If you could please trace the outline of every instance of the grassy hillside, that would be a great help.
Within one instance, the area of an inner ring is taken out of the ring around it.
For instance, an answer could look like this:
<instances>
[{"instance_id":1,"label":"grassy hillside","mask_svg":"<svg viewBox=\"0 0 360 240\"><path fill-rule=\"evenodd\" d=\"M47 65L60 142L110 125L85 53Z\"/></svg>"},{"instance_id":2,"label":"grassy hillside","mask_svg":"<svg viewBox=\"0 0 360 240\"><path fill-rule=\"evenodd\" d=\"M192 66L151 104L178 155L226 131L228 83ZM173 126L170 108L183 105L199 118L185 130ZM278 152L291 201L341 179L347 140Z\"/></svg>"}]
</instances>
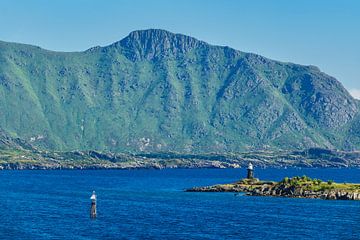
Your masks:
<instances>
[{"instance_id":1,"label":"grassy hillside","mask_svg":"<svg viewBox=\"0 0 360 240\"><path fill-rule=\"evenodd\" d=\"M353 99L337 80L323 73L315 67L274 61L255 54L245 53L226 47L213 46L190 37L161 30L134 31L126 38L109 46L92 48L84 52L65 53L48 51L28 45L0 42L0 127L13 137L21 138L40 148L65 151L80 150L91 150L121 152L161 152L165 151L192 152L237 152L261 149L302 149L312 147L334 148L351 150L360 148L360 127L359 102Z\"/></svg>"}]
</instances>

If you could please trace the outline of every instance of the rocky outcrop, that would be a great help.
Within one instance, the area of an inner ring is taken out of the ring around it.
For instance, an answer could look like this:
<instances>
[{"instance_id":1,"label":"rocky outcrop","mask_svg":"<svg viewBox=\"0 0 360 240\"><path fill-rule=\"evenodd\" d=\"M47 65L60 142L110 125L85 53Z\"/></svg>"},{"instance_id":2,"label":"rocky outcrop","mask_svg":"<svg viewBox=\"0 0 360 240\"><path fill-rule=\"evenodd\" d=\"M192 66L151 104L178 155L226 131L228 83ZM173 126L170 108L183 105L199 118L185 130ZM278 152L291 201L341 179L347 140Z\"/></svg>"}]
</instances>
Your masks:
<instances>
[{"instance_id":1,"label":"rocky outcrop","mask_svg":"<svg viewBox=\"0 0 360 240\"><path fill-rule=\"evenodd\" d=\"M170 32L162 30L156 29L148 29L150 30L138 31L134 31L130 33L127 37L116 43L113 45L120 47L126 57L132 61L151 60L155 60L166 57L171 56L179 57L195 48L207 47L207 44L192 37L180 34L174 34Z\"/></svg>"},{"instance_id":2,"label":"rocky outcrop","mask_svg":"<svg viewBox=\"0 0 360 240\"><path fill-rule=\"evenodd\" d=\"M323 199L328 200L360 200L360 184L340 184L329 182L329 183L318 180L313 180L308 178L302 182L302 178L294 179L278 182L266 182L255 179L251 180L245 179L233 184L227 184L204 187L197 187L186 190L188 192L243 192L250 196L271 196L278 197L301 198Z\"/></svg>"},{"instance_id":3,"label":"rocky outcrop","mask_svg":"<svg viewBox=\"0 0 360 240\"><path fill-rule=\"evenodd\" d=\"M293 186L288 187L284 185L278 185L276 184L272 186L266 186L257 187L253 189L248 189L247 194L254 196L277 196L282 197L305 198L312 198L332 200L360 200L360 192L353 192L339 189L318 191L311 190L307 190L301 187L297 187Z\"/></svg>"}]
</instances>

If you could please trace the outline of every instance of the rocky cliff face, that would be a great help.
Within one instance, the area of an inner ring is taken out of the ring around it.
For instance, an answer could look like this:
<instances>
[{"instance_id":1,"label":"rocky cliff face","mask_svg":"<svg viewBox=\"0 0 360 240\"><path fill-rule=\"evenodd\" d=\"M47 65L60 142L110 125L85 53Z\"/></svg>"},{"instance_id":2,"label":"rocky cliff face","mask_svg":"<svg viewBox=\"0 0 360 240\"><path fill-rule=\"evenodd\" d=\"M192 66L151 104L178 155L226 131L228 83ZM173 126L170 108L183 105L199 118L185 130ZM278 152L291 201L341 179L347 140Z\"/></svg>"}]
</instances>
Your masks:
<instances>
[{"instance_id":1,"label":"rocky cliff face","mask_svg":"<svg viewBox=\"0 0 360 240\"><path fill-rule=\"evenodd\" d=\"M323 73L321 73L316 69L309 69L309 71L305 72L304 71L299 73L294 72L295 76L287 80L283 88L283 93L285 93L290 102L296 107L296 109L308 117L317 125L324 128L337 128L345 125L355 117L359 110L357 101L351 97L349 93L345 90L337 80ZM334 92L339 93L338 95L334 96Z\"/></svg>"},{"instance_id":2,"label":"rocky cliff face","mask_svg":"<svg viewBox=\"0 0 360 240\"><path fill-rule=\"evenodd\" d=\"M351 150L360 148L359 129L359 101L354 100L337 80L323 73L316 67L277 62L255 54L245 53L226 47L213 46L188 36L153 29L133 32L124 39L109 46L92 48L84 52L70 53L53 52L26 45L0 42L0 113L0 127L13 137L20 137L39 147L60 150L96 150L120 152L125 151L153 151L206 152L246 151L257 149L300 149L312 147L334 148Z\"/></svg>"},{"instance_id":3,"label":"rocky cliff face","mask_svg":"<svg viewBox=\"0 0 360 240\"><path fill-rule=\"evenodd\" d=\"M130 33L127 37L112 45L122 49L125 56L132 61L150 60L159 60L163 59L167 57L181 57L185 54L197 48L206 48L207 44L194 38L187 36L179 34L174 34L170 32L162 30L156 29L153 29L145 31L135 31Z\"/></svg>"}]
</instances>

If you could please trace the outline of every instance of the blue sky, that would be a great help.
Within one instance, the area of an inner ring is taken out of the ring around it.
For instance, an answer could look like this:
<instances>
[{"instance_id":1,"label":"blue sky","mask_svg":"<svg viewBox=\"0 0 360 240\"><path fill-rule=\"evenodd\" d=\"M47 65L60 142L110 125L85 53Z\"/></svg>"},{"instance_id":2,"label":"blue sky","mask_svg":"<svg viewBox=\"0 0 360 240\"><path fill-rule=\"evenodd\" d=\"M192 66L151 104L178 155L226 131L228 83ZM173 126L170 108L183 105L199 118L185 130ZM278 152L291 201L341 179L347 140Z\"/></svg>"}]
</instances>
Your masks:
<instances>
[{"instance_id":1,"label":"blue sky","mask_svg":"<svg viewBox=\"0 0 360 240\"><path fill-rule=\"evenodd\" d=\"M96 45L104 46L121 39L133 30L153 28L165 29L173 32L187 34L215 45L226 45L243 51L257 53L276 60L318 66L323 71L335 77L343 83L345 87L356 94L356 88L360 99L360 1L356 0L272 0L217 0L181 0L175 1L165 0L43 0L0 0L0 40L6 41L26 43L40 46L47 49L62 51L81 51Z\"/></svg>"}]
</instances>

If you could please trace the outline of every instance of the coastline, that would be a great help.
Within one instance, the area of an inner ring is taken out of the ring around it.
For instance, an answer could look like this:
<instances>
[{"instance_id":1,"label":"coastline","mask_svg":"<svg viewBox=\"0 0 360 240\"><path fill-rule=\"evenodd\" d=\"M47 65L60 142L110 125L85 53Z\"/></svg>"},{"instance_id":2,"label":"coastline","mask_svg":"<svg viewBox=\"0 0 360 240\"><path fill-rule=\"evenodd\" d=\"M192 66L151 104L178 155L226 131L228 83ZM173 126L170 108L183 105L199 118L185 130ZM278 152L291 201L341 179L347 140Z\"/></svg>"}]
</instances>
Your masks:
<instances>
[{"instance_id":1,"label":"coastline","mask_svg":"<svg viewBox=\"0 0 360 240\"><path fill-rule=\"evenodd\" d=\"M247 166L250 162L261 168L285 168L289 167L310 168L360 168L360 153L356 152L344 152L319 149L312 149L301 151L264 151L237 153L184 153L170 152L148 153L116 153L93 151L73 151L67 152L47 151L35 149L0 149L0 169L14 170L37 169L126 169L148 168L151 169L176 168L242 168Z\"/></svg>"},{"instance_id":2,"label":"coastline","mask_svg":"<svg viewBox=\"0 0 360 240\"><path fill-rule=\"evenodd\" d=\"M228 184L222 184L210 186L189 188L184 191L188 192L233 192L235 193L242 192L249 196L269 196L276 197L299 198L324 199L325 200L360 200L360 183L337 183L330 181L325 182L318 179L314 179L305 176L301 177L285 178L281 182L267 181L261 181L255 178L251 179L243 179L237 182Z\"/></svg>"}]
</instances>

